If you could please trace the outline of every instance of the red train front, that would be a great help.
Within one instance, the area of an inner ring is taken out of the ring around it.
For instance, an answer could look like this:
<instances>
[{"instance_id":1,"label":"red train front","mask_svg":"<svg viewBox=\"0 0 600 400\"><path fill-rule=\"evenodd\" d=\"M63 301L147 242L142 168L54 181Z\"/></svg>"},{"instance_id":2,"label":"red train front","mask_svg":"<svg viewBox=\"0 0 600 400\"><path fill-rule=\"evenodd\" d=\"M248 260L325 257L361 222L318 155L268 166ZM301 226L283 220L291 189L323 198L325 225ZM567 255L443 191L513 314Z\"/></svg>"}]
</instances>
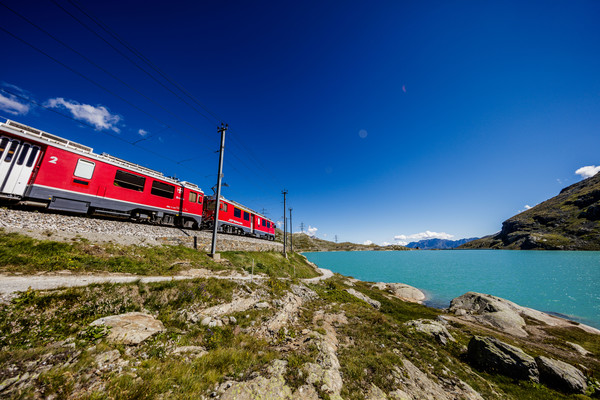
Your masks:
<instances>
[{"instance_id":1,"label":"red train front","mask_svg":"<svg viewBox=\"0 0 600 400\"><path fill-rule=\"evenodd\" d=\"M132 163L104 154L95 154L90 148L12 121L0 125L0 197L22 204L45 207L49 209L94 215L104 215L192 228L200 226L202 222L203 202L203 193L198 186L166 177L160 173Z\"/></svg>"}]
</instances>

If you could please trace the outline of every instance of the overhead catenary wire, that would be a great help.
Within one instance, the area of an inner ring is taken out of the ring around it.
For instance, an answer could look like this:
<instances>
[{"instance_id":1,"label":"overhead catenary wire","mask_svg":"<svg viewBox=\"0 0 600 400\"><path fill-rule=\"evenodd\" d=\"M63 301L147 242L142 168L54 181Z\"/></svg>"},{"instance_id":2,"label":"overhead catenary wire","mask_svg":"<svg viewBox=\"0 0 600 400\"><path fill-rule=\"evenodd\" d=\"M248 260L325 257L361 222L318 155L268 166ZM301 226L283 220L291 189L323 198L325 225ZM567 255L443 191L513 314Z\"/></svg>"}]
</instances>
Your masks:
<instances>
[{"instance_id":1,"label":"overhead catenary wire","mask_svg":"<svg viewBox=\"0 0 600 400\"><path fill-rule=\"evenodd\" d=\"M196 126L184 120L179 116L168 109L160 103L146 95L134 87L118 77L89 58L67 44L20 13L0 1L0 5L1 5L33 26L63 46L84 59L86 61L123 85L157 106L188 126L197 131L207 135L205 132L198 130ZM161 124L165 125L172 129L172 127L165 122L161 122Z\"/></svg>"},{"instance_id":2,"label":"overhead catenary wire","mask_svg":"<svg viewBox=\"0 0 600 400\"><path fill-rule=\"evenodd\" d=\"M216 123L224 121L224 119L219 117L200 102L181 85L172 79L140 52L124 40L104 23L86 11L73 0L67 1L87 17L132 53L160 75L169 83L184 94L192 101L201 107L214 118ZM250 147L245 144L237 133L235 129L230 129L230 133L234 133L230 136L235 144L239 144L249 157L253 158L255 163L261 167L263 174L265 171L276 186L281 186L281 182L278 181L254 154ZM181 99L181 97L177 95L171 90L161 83L152 75L142 68L136 63L86 25L74 15L52 0L56 5L105 42L126 59L142 70L162 86ZM204 113L198 113L208 119ZM192 107L193 110L198 112L196 108ZM241 161L233 152L232 154ZM183 101L189 105L187 101Z\"/></svg>"},{"instance_id":3,"label":"overhead catenary wire","mask_svg":"<svg viewBox=\"0 0 600 400\"><path fill-rule=\"evenodd\" d=\"M0 27L4 32L42 54L60 65L64 68L86 80L137 110L150 117L161 124L176 132L197 140L197 138L175 129L171 126L137 105L73 68L34 45L5 29ZM235 158L243 166L245 171L251 171L255 174L262 177L260 181L260 187L264 186L264 180L265 176L271 179L275 185L280 186L276 179L270 173L269 169L264 167L258 158L254 154L251 148L243 143L239 135L230 135L235 140L231 142L237 147L241 147L247 159L240 157L235 151L228 153ZM173 115L175 115L157 102L142 93L126 82L102 67L90 59L30 21L24 17L24 19L43 32L68 49L79 55L92 65L98 68L109 76L163 109ZM216 120L220 118L205 106L199 102L181 85L170 78L138 51L126 43L129 50L151 67L178 90L182 92L194 102L199 105ZM153 76L136 63L131 60L114 46L100 35L87 26L81 21L77 21L83 26L94 34L123 56L127 58L137 67L141 69L154 80L158 80ZM254 181L256 179L243 172L228 161L228 166L245 178ZM208 118L195 107L191 108L210 121L210 118ZM192 160L194 158L176 162L179 164ZM164 84L157 82L166 89L175 94L172 90L168 89ZM189 126L196 127L179 118L178 119ZM189 105L182 97L177 95L177 98ZM144 138L137 140L134 144L150 138ZM82 121L74 118L69 118L82 124ZM161 154L160 156L171 161L175 161L166 157ZM253 170L255 169L260 172L258 174ZM64 8L57 4L60 8L64 10ZM91 125L83 123L90 127ZM43 107L47 109L51 108Z\"/></svg>"}]
</instances>

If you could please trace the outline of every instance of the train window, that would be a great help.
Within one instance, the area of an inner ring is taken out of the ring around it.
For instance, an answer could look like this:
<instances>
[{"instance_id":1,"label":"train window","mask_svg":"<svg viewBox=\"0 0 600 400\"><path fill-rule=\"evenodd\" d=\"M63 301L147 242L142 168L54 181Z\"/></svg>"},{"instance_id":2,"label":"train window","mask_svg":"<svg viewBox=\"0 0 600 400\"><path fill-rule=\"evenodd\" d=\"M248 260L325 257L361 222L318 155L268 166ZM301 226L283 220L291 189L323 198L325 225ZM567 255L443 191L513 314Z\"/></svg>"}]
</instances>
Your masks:
<instances>
[{"instance_id":1,"label":"train window","mask_svg":"<svg viewBox=\"0 0 600 400\"><path fill-rule=\"evenodd\" d=\"M241 210L237 208L234 208L234 217L241 218Z\"/></svg>"},{"instance_id":2,"label":"train window","mask_svg":"<svg viewBox=\"0 0 600 400\"><path fill-rule=\"evenodd\" d=\"M26 164L26 167L31 167L33 164L35 160L39 150L39 147L34 146L32 149L31 153L28 160ZM0 154L1 156L1 152Z\"/></svg>"},{"instance_id":3,"label":"train window","mask_svg":"<svg viewBox=\"0 0 600 400\"><path fill-rule=\"evenodd\" d=\"M250 214L248 212L244 212L244 220L249 221L250 219Z\"/></svg>"},{"instance_id":4,"label":"train window","mask_svg":"<svg viewBox=\"0 0 600 400\"><path fill-rule=\"evenodd\" d=\"M202 204L203 200L202 195L199 194L198 197L198 203L201 204Z\"/></svg>"},{"instance_id":5,"label":"train window","mask_svg":"<svg viewBox=\"0 0 600 400\"><path fill-rule=\"evenodd\" d=\"M208 211L214 211L215 209L215 201L208 201L206 204L205 209Z\"/></svg>"},{"instance_id":6,"label":"train window","mask_svg":"<svg viewBox=\"0 0 600 400\"><path fill-rule=\"evenodd\" d=\"M197 194L193 192L190 192L189 195L189 202L195 203L197 200Z\"/></svg>"},{"instance_id":7,"label":"train window","mask_svg":"<svg viewBox=\"0 0 600 400\"><path fill-rule=\"evenodd\" d=\"M76 166L74 173L73 172L74 176L79 177L85 179L90 179L92 178L95 167L95 163L83 159L79 159ZM143 191L143 186L142 189Z\"/></svg>"},{"instance_id":8,"label":"train window","mask_svg":"<svg viewBox=\"0 0 600 400\"><path fill-rule=\"evenodd\" d=\"M171 185L158 181L153 181L151 190L151 194L171 199L174 197L175 189L175 187Z\"/></svg>"},{"instance_id":9,"label":"train window","mask_svg":"<svg viewBox=\"0 0 600 400\"><path fill-rule=\"evenodd\" d=\"M220 205L220 210L226 212L228 211L228 204L226 203L221 202Z\"/></svg>"},{"instance_id":10,"label":"train window","mask_svg":"<svg viewBox=\"0 0 600 400\"><path fill-rule=\"evenodd\" d=\"M144 177L120 170L117 170L114 182L114 186L122 187L127 189L134 190L142 192L144 190L145 182L146 178Z\"/></svg>"},{"instance_id":11,"label":"train window","mask_svg":"<svg viewBox=\"0 0 600 400\"><path fill-rule=\"evenodd\" d=\"M263 218L262 222L262 226L265 226L266 228L267 224L267 223Z\"/></svg>"},{"instance_id":12,"label":"train window","mask_svg":"<svg viewBox=\"0 0 600 400\"><path fill-rule=\"evenodd\" d=\"M12 161L14 154L19 143L17 140L13 140L11 143L10 147L4 161L7 162L8 162Z\"/></svg>"},{"instance_id":13,"label":"train window","mask_svg":"<svg viewBox=\"0 0 600 400\"><path fill-rule=\"evenodd\" d=\"M0 157L1 157L5 150L9 140L5 137L3 137L0 141Z\"/></svg>"},{"instance_id":14,"label":"train window","mask_svg":"<svg viewBox=\"0 0 600 400\"><path fill-rule=\"evenodd\" d=\"M19 157L17 161L17 165L21 166L24 162L30 147L31 147L29 144L25 143L22 147L20 152Z\"/></svg>"}]
</instances>

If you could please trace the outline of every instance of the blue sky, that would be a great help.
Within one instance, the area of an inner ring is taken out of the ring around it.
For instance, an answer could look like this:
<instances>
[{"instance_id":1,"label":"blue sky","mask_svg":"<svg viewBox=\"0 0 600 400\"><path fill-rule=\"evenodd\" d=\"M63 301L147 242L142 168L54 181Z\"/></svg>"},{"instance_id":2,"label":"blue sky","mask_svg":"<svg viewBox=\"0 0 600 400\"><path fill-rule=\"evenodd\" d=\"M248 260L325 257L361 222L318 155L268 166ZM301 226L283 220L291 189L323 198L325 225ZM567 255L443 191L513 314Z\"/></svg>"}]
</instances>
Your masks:
<instances>
[{"instance_id":1,"label":"blue sky","mask_svg":"<svg viewBox=\"0 0 600 400\"><path fill-rule=\"evenodd\" d=\"M96 152L106 152L200 185L209 194L216 179L219 139L217 128L221 121L228 124L224 169L225 195L281 221L283 213L281 189L289 189L288 203L293 209L294 232L303 224L320 238L352 242L399 243L433 236L456 239L495 233L505 219L558 193L562 188L598 170L600 142L600 3L596 1L409 2L393 1L282 2L202 1L165 2L56 0L51 2L2 1L0 5L0 38L4 55L0 70L0 115L93 147Z\"/></svg>"}]
</instances>

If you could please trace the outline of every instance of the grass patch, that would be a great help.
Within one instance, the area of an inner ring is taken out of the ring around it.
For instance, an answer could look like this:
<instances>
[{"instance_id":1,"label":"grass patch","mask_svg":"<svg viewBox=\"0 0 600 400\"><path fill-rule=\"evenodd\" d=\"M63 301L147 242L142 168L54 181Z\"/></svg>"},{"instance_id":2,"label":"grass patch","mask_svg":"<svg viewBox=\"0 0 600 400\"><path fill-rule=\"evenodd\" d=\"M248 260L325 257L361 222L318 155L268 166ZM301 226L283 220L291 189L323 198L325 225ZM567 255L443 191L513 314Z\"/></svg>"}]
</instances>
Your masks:
<instances>
[{"instance_id":1,"label":"grass patch","mask_svg":"<svg viewBox=\"0 0 600 400\"><path fill-rule=\"evenodd\" d=\"M250 273L254 262L254 274L262 273L272 277L299 278L299 279L315 277L319 275L311 265L306 260L302 255L295 253L288 253L287 260L282 253L276 252L222 252L221 255L232 263L235 267L243 269Z\"/></svg>"},{"instance_id":2,"label":"grass patch","mask_svg":"<svg viewBox=\"0 0 600 400\"><path fill-rule=\"evenodd\" d=\"M127 246L111 244L92 244L87 241L81 241L70 243L34 239L17 233L7 233L0 230L0 271L7 272L34 273L40 271L49 271L70 270L76 272L93 272L97 271L129 273L143 275L173 275L190 268L207 268L213 270L225 269L202 252L182 246Z\"/></svg>"}]
</instances>

